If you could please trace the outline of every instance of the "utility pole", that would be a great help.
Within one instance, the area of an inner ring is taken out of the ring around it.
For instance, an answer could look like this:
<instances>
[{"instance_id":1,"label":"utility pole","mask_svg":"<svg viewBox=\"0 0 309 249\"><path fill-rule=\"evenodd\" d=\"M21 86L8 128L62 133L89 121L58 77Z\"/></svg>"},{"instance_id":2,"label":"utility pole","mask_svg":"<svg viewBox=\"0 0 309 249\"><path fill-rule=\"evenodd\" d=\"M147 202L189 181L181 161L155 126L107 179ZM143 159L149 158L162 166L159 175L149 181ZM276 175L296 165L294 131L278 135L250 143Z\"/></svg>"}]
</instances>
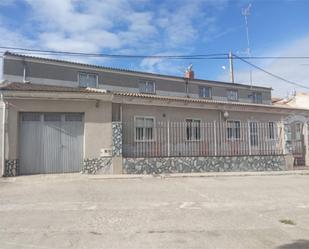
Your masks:
<instances>
[{"instance_id":1,"label":"utility pole","mask_svg":"<svg viewBox=\"0 0 309 249\"><path fill-rule=\"evenodd\" d=\"M234 70L233 59L233 55L231 51L229 53L229 63L230 75L230 79L231 83L234 83Z\"/></svg>"},{"instance_id":2,"label":"utility pole","mask_svg":"<svg viewBox=\"0 0 309 249\"><path fill-rule=\"evenodd\" d=\"M242 15L244 16L245 20L246 33L247 43L247 50L246 52L247 56L251 57L250 41L249 36L249 31L248 20L248 16L250 16L250 10L252 6L251 2L246 9L242 9ZM252 87L252 71L250 68L250 83Z\"/></svg>"}]
</instances>

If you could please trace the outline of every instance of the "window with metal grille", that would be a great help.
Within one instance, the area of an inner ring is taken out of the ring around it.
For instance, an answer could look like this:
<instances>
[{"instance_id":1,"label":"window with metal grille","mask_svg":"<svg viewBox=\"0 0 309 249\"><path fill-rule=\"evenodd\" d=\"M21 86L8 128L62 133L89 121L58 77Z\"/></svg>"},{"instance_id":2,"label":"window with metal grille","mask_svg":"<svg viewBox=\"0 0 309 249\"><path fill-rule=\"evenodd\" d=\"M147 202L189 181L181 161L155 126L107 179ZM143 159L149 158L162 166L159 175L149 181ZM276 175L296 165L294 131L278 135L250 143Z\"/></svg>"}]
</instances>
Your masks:
<instances>
[{"instance_id":1,"label":"window with metal grille","mask_svg":"<svg viewBox=\"0 0 309 249\"><path fill-rule=\"evenodd\" d=\"M275 139L275 126L274 122L269 122L268 125L268 138L271 139Z\"/></svg>"},{"instance_id":2,"label":"window with metal grille","mask_svg":"<svg viewBox=\"0 0 309 249\"><path fill-rule=\"evenodd\" d=\"M301 140L302 130L302 124L300 123L296 123L296 140Z\"/></svg>"},{"instance_id":3,"label":"window with metal grille","mask_svg":"<svg viewBox=\"0 0 309 249\"><path fill-rule=\"evenodd\" d=\"M227 121L227 138L231 140L236 139L240 139L240 121Z\"/></svg>"},{"instance_id":4,"label":"window with metal grille","mask_svg":"<svg viewBox=\"0 0 309 249\"><path fill-rule=\"evenodd\" d=\"M33 121L39 121L37 122L41 121L41 113L23 113L22 116L22 121L26 121L24 122L30 121L28 122Z\"/></svg>"},{"instance_id":5,"label":"window with metal grille","mask_svg":"<svg viewBox=\"0 0 309 249\"><path fill-rule=\"evenodd\" d=\"M79 72L78 76L79 86L82 87L89 87L96 88L98 83L98 75L96 74L81 72Z\"/></svg>"},{"instance_id":6,"label":"window with metal grille","mask_svg":"<svg viewBox=\"0 0 309 249\"><path fill-rule=\"evenodd\" d=\"M262 93L258 92L253 92L252 95L252 102L254 103L261 104L262 102Z\"/></svg>"},{"instance_id":7,"label":"window with metal grille","mask_svg":"<svg viewBox=\"0 0 309 249\"><path fill-rule=\"evenodd\" d=\"M49 114L45 114L44 117L44 121L51 122L57 122L61 121L61 114L53 113L47 113Z\"/></svg>"},{"instance_id":8,"label":"window with metal grille","mask_svg":"<svg viewBox=\"0 0 309 249\"><path fill-rule=\"evenodd\" d=\"M136 117L135 120L135 140L138 141L150 141L154 140L154 118L150 117Z\"/></svg>"},{"instance_id":9,"label":"window with metal grille","mask_svg":"<svg viewBox=\"0 0 309 249\"><path fill-rule=\"evenodd\" d=\"M236 90L227 90L227 99L230 101L237 101L238 99L238 91Z\"/></svg>"},{"instance_id":10,"label":"window with metal grille","mask_svg":"<svg viewBox=\"0 0 309 249\"><path fill-rule=\"evenodd\" d=\"M212 96L212 92L210 87L202 86L200 86L199 89L199 97L202 98L211 98Z\"/></svg>"},{"instance_id":11,"label":"window with metal grille","mask_svg":"<svg viewBox=\"0 0 309 249\"><path fill-rule=\"evenodd\" d=\"M68 113L70 114L65 114L65 121L68 122L81 122L82 120L82 114L78 113Z\"/></svg>"},{"instance_id":12,"label":"window with metal grille","mask_svg":"<svg viewBox=\"0 0 309 249\"><path fill-rule=\"evenodd\" d=\"M200 120L192 119L186 119L186 137L187 141L197 141L201 139L201 124L200 126L201 121Z\"/></svg>"},{"instance_id":13,"label":"window with metal grille","mask_svg":"<svg viewBox=\"0 0 309 249\"><path fill-rule=\"evenodd\" d=\"M139 86L139 92L142 93L149 93L154 94L155 92L155 82L153 81L140 81Z\"/></svg>"},{"instance_id":14,"label":"window with metal grille","mask_svg":"<svg viewBox=\"0 0 309 249\"><path fill-rule=\"evenodd\" d=\"M250 122L250 142L251 146L258 146L259 141L258 132L258 126L257 122Z\"/></svg>"}]
</instances>

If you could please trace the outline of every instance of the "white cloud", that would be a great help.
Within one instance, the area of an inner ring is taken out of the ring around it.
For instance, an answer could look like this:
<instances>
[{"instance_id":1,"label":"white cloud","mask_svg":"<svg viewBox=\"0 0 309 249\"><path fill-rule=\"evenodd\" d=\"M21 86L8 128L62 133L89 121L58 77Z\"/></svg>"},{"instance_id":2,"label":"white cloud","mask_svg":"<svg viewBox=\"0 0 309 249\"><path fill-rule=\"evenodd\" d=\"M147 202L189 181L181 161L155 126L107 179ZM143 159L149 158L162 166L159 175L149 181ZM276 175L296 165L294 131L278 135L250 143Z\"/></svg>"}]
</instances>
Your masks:
<instances>
[{"instance_id":1,"label":"white cloud","mask_svg":"<svg viewBox=\"0 0 309 249\"><path fill-rule=\"evenodd\" d=\"M251 62L258 65L268 71L278 75L286 79L303 85L309 87L309 60L295 59L291 60L276 59L269 61L262 64L255 60ZM253 79L253 83L259 85L272 87L274 89L273 96L280 96L285 97L288 93L291 94L295 90L299 92L309 92L309 90L291 85L273 77L268 75L261 71L254 69L252 71ZM306 36L288 43L272 49L261 54L256 54L254 55L267 56L309 56L309 36ZM235 70L235 81L248 84L250 81L249 66L247 69ZM228 72L218 78L221 80L228 81ZM236 65L240 65L238 61Z\"/></svg>"},{"instance_id":2,"label":"white cloud","mask_svg":"<svg viewBox=\"0 0 309 249\"><path fill-rule=\"evenodd\" d=\"M204 33L214 32L216 24L215 11L219 10L224 7L228 0L192 0L173 0L166 2L153 2L145 0L52 0L24 0L28 7L23 16L24 21L19 30L3 24L0 29L0 33L7 33L6 44L13 46L52 50L97 53L109 53L156 54L169 51L173 54L185 50L187 54L193 51L192 44ZM159 72L177 73L177 69L173 71L179 63L162 60L145 59L139 65L140 69ZM5 5L20 4L18 0L4 0ZM99 62L99 60L89 58L86 62ZM74 57L74 60L86 60ZM206 7L207 11L203 12Z\"/></svg>"}]
</instances>

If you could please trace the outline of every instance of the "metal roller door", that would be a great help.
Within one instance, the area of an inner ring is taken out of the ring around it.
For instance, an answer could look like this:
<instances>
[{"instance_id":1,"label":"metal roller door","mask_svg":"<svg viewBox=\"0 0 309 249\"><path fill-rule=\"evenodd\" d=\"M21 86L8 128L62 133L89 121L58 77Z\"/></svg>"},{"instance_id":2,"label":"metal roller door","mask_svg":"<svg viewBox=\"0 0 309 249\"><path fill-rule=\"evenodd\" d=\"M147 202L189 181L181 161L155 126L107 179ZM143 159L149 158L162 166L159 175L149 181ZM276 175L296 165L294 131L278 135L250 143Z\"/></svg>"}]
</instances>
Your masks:
<instances>
[{"instance_id":1,"label":"metal roller door","mask_svg":"<svg viewBox=\"0 0 309 249\"><path fill-rule=\"evenodd\" d=\"M20 113L20 174L27 174L61 173L77 172L81 171L83 158L83 135L84 131L83 114L79 113Z\"/></svg>"}]
</instances>

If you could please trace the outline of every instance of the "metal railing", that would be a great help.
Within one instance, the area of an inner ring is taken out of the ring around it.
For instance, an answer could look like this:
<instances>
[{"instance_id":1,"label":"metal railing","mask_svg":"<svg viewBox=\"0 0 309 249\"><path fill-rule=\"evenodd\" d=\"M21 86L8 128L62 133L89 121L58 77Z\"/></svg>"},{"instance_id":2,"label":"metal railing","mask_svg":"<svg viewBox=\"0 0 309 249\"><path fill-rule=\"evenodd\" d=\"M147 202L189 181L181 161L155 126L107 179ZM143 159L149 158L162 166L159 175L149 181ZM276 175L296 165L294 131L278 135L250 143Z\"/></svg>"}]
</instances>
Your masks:
<instances>
[{"instance_id":1,"label":"metal railing","mask_svg":"<svg viewBox=\"0 0 309 249\"><path fill-rule=\"evenodd\" d=\"M282 133L283 129L280 123L270 122L260 123L262 122L242 122L238 121L218 122L204 122L196 120L192 120L185 122L163 121L155 122L146 121L144 125L133 121L129 122L123 123L123 155L126 157L172 157L183 156L187 157L208 156L233 156L256 155L278 155L283 153L283 148Z\"/></svg>"}]
</instances>

